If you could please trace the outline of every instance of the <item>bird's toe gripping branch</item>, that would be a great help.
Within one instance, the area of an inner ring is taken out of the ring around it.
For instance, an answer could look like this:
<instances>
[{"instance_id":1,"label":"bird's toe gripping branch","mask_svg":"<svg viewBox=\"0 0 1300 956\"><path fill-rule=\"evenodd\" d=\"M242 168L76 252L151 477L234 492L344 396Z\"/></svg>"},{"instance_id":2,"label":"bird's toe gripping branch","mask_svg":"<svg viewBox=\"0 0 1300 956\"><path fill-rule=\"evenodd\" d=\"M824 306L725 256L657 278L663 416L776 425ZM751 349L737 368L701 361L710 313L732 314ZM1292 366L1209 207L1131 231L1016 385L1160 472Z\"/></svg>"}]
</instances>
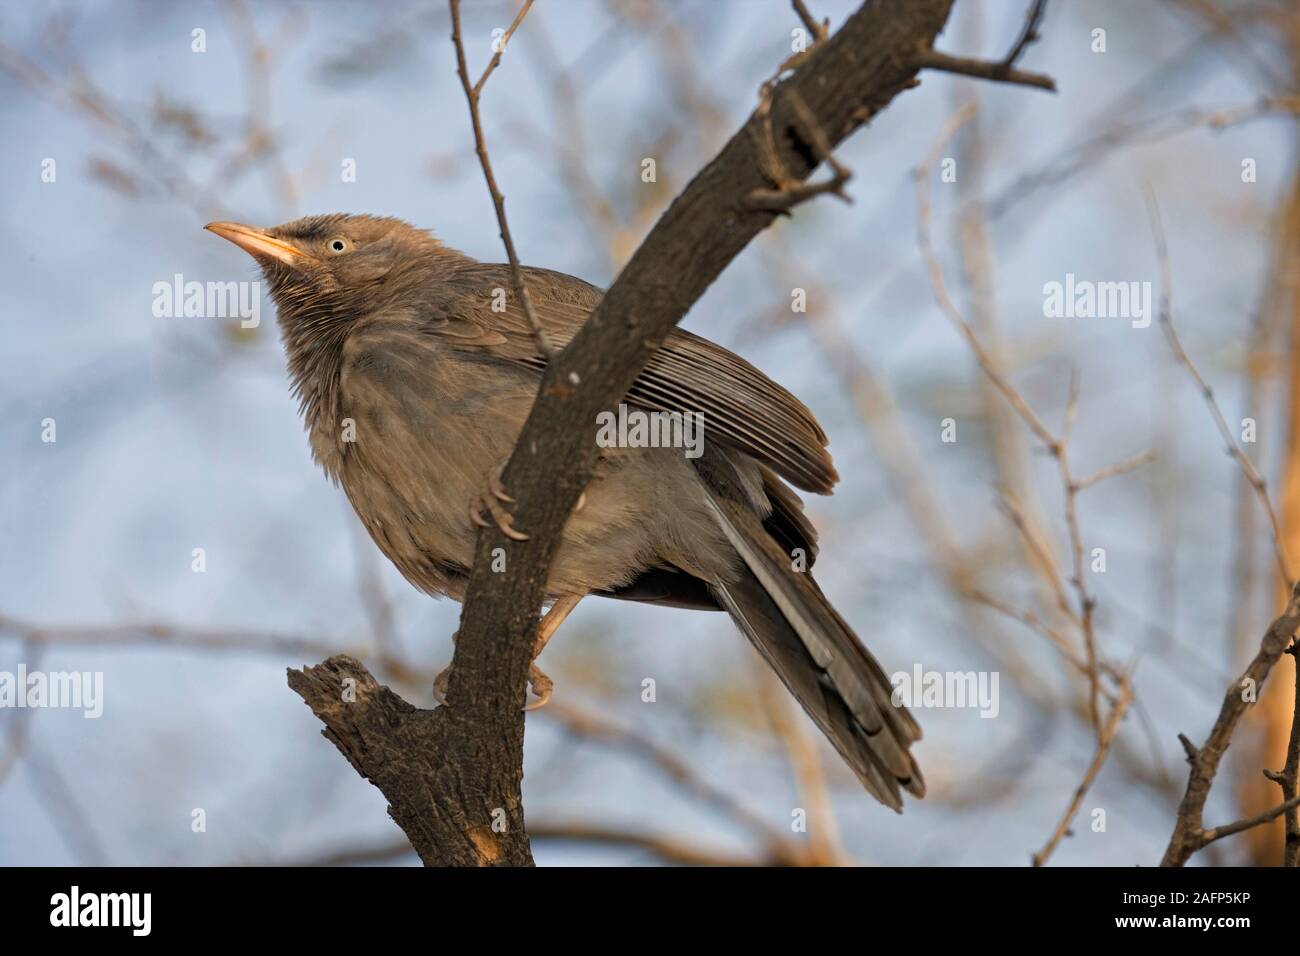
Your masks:
<instances>
[{"instance_id":1,"label":"bird's toe gripping branch","mask_svg":"<svg viewBox=\"0 0 1300 956\"><path fill-rule=\"evenodd\" d=\"M501 473L504 468L504 463L489 475L487 490L474 497L469 504L469 514L472 522L479 527L489 527L489 522L483 518L483 512L486 510L499 530L508 538L515 541L527 541L529 536L513 527L513 516L503 508L503 503L514 503L514 498L507 493L501 481Z\"/></svg>"}]
</instances>

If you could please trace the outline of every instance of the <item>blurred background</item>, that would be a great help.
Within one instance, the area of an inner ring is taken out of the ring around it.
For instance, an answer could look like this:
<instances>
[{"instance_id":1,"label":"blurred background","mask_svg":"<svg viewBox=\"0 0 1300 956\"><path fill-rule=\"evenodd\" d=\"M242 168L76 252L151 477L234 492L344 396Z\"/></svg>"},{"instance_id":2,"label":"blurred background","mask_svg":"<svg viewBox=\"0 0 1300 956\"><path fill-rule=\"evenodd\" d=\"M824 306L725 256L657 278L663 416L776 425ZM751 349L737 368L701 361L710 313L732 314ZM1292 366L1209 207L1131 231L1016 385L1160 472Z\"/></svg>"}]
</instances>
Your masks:
<instances>
[{"instance_id":1,"label":"blurred background","mask_svg":"<svg viewBox=\"0 0 1300 956\"><path fill-rule=\"evenodd\" d=\"M836 153L853 172L851 206L823 196L761 234L687 316L684 326L736 350L803 398L825 426L842 480L835 497L806 502L822 537L817 579L888 670L998 674L998 709L918 708L929 796L899 817L869 799L723 616L587 600L540 661L558 685L552 705L528 717L524 797L539 864L851 862L866 865L1027 865L1037 852L1059 865L1155 865L1167 843L1187 775L1178 733L1200 741L1278 606L1280 577L1271 521L1194 381L1190 362L1210 385L1231 434L1265 479L1283 550L1300 562L1300 167L1300 5L1290 0L1080 0L1054 3L1021 65L1056 77L1058 94L930 72ZM460 606L417 594L368 541L344 498L314 467L289 388L269 300L257 329L233 319L155 317L154 283L257 280L253 262L200 227L217 217L267 225L315 212L400 215L480 260L505 259L456 75L446 3L119 2L0 5L0 156L3 316L0 670L103 672L104 711L0 710L0 864L416 863L378 791L353 772L285 681L285 671L346 650L415 704L431 707L430 680L449 659ZM481 101L486 134L521 259L607 285L667 204L745 120L802 26L787 0L540 0L513 38ZM1207 823L1223 823L1280 802L1261 768L1279 769L1291 717L1292 660L1285 659L1237 738L1208 806ZM1158 321L1044 316L1044 285L1068 276L1166 290L1188 362L1179 361ZM1026 13L1020 0L959 0L939 48L998 59L1013 45ZM477 77L518 5L467 1L463 16L471 73ZM1214 844L1198 864L1276 863L1277 829ZM1075 491L1023 417L1026 409L1066 445ZM836 28L857 2L808 0ZM1152 228L1153 198L1168 238L1163 263ZM656 159L656 182L643 182L642 159ZM1085 573L1073 584L1076 537Z\"/></svg>"}]
</instances>

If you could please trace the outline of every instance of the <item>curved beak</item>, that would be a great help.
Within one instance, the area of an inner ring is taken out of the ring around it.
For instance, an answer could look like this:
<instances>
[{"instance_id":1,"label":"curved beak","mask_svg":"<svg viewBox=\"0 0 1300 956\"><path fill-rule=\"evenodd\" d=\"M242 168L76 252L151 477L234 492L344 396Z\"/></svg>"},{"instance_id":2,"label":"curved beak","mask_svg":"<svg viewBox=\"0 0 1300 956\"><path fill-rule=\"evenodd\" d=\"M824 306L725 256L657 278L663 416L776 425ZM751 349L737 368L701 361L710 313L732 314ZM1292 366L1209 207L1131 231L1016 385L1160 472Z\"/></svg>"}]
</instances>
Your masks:
<instances>
[{"instance_id":1,"label":"curved beak","mask_svg":"<svg viewBox=\"0 0 1300 956\"><path fill-rule=\"evenodd\" d=\"M233 243L259 260L271 259L292 267L312 258L291 244L270 235L264 230L239 223L226 221L215 221L207 224L204 228Z\"/></svg>"}]
</instances>

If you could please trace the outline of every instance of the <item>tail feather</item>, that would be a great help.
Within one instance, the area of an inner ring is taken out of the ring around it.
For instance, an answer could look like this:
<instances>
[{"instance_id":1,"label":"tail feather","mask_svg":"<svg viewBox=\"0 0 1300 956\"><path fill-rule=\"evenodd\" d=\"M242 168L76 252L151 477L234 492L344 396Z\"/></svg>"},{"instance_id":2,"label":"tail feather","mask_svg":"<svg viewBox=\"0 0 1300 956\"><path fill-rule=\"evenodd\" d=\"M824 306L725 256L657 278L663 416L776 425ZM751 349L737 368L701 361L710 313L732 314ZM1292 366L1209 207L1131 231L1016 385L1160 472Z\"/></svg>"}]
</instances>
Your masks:
<instances>
[{"instance_id":1,"label":"tail feather","mask_svg":"<svg viewBox=\"0 0 1300 956\"><path fill-rule=\"evenodd\" d=\"M737 580L711 583L711 591L871 793L884 804L901 812L903 789L919 798L925 795L924 779L908 748L921 737L921 729L905 708L892 703L893 689L886 675L807 573L792 570L790 559L764 530L759 516L727 486L727 477L704 473L710 510L745 566Z\"/></svg>"}]
</instances>

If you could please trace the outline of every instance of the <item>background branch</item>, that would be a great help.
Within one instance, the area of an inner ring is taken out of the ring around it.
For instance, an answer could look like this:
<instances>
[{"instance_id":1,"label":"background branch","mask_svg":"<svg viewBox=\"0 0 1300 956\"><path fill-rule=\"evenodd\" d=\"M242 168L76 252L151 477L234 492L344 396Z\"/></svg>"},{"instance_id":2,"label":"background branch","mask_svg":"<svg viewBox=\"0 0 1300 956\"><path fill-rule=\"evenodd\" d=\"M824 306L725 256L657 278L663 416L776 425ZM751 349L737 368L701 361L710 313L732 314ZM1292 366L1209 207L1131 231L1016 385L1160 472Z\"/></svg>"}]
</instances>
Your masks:
<instances>
[{"instance_id":1,"label":"background branch","mask_svg":"<svg viewBox=\"0 0 1300 956\"><path fill-rule=\"evenodd\" d=\"M1290 600L1282 614L1273 621L1263 637L1259 651L1239 680L1227 689L1219 714L1205 744L1196 749L1186 738L1182 738L1190 769L1187 787L1179 808L1175 826L1161 864L1165 866L1182 866L1197 851L1219 836L1227 835L1223 828L1205 829L1203 825L1204 808L1221 761L1230 743L1237 724L1259 694L1270 672L1293 641L1300 624L1300 582L1293 588ZM1257 817L1250 825L1262 823L1282 813L1282 809ZM1237 832L1245 826L1229 831Z\"/></svg>"}]
</instances>

